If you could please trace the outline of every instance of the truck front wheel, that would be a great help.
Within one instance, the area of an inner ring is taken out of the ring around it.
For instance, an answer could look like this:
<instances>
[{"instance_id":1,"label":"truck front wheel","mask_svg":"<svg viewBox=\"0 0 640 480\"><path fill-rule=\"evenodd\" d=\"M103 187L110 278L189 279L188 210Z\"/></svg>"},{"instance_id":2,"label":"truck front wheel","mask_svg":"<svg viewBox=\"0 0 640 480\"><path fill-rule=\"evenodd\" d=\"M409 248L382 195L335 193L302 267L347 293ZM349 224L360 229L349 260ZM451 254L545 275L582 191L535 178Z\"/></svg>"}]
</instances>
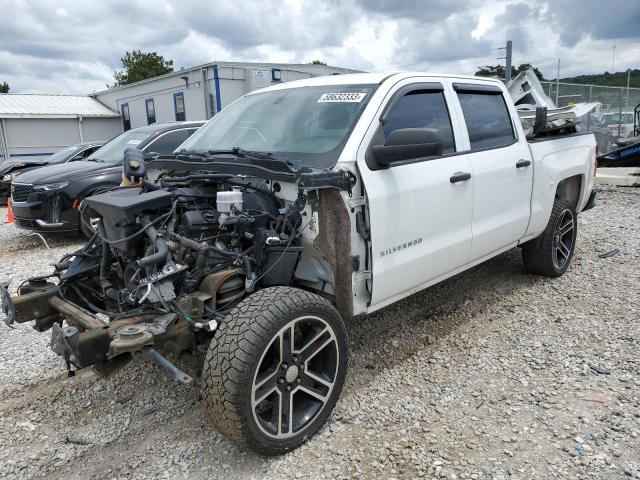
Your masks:
<instances>
[{"instance_id":1,"label":"truck front wheel","mask_svg":"<svg viewBox=\"0 0 640 480\"><path fill-rule=\"evenodd\" d=\"M577 233L577 216L574 206L560 198L556 198L548 225L545 230L539 237L524 244L522 248L523 261L526 269L532 273L552 277L558 277L564 274L568 268L574 253Z\"/></svg>"},{"instance_id":2,"label":"truck front wheel","mask_svg":"<svg viewBox=\"0 0 640 480\"><path fill-rule=\"evenodd\" d=\"M208 350L204 363L202 391L208 413L214 424L234 442L266 455L278 455L297 448L317 432L333 410L343 385L347 368L347 337L343 321L336 309L322 297L294 288L276 287L262 290L248 297L224 318Z\"/></svg>"}]
</instances>

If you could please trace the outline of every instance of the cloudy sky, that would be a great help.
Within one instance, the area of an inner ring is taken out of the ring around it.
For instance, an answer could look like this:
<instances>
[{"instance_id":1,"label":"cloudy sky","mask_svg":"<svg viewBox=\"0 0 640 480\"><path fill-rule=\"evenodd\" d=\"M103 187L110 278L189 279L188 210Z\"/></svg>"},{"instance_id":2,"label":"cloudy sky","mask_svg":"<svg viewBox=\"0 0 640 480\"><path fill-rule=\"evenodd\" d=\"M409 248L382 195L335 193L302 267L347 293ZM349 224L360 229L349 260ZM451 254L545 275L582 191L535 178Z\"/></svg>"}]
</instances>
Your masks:
<instances>
[{"instance_id":1,"label":"cloudy sky","mask_svg":"<svg viewBox=\"0 0 640 480\"><path fill-rule=\"evenodd\" d=\"M554 77L557 59L561 58L561 76L611 71L615 44L615 69L640 68L640 0L260 0L157 1L131 0L102 0L98 2L83 0L0 0L1 23L0 34L0 82L7 81L13 92L75 93L82 94L104 89L106 83L111 83L113 70L120 67L120 58L125 51L135 49L154 51L174 61L176 67L187 67L216 60L306 63L319 58L331 65L366 70L416 70L473 74L478 66L500 63L503 52L496 49L510 39L514 41L514 64L531 63L538 66L548 78Z\"/></svg>"}]
</instances>

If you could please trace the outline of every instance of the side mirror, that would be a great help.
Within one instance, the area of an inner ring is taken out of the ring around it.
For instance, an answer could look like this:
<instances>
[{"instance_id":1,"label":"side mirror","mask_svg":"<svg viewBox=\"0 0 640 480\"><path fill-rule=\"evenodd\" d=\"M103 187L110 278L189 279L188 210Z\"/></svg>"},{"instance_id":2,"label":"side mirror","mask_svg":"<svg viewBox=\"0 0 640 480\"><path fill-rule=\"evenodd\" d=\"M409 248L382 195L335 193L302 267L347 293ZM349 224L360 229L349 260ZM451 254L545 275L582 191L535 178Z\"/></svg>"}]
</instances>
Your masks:
<instances>
[{"instance_id":1,"label":"side mirror","mask_svg":"<svg viewBox=\"0 0 640 480\"><path fill-rule=\"evenodd\" d=\"M78 154L70 159L69 161L74 162L72 161L77 161L82 160L86 157L83 156L83 154Z\"/></svg>"},{"instance_id":2,"label":"side mirror","mask_svg":"<svg viewBox=\"0 0 640 480\"><path fill-rule=\"evenodd\" d=\"M406 128L394 130L387 138L384 145L376 145L372 147L372 152L375 159L378 164L383 167L387 167L393 164L409 160L442 155L444 146L440 137L434 129L424 128Z\"/></svg>"}]
</instances>

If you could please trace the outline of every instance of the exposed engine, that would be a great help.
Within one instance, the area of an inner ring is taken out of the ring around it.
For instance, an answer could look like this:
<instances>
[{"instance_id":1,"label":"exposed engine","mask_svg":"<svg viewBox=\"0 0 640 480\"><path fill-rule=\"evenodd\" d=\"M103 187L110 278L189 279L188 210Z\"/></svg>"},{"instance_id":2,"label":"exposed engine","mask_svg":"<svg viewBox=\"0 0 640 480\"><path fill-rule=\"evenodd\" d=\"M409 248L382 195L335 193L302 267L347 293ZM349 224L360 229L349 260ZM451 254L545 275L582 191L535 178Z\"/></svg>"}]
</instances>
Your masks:
<instances>
[{"instance_id":1,"label":"exposed engine","mask_svg":"<svg viewBox=\"0 0 640 480\"><path fill-rule=\"evenodd\" d=\"M122 189L91 197L85 201L98 234L98 243L105 243L110 248L102 249L98 289L118 307L129 306L163 308L183 313L176 299L200 290L213 296L203 304L202 316L209 317L227 304L260 286L290 284L301 249L295 237L302 221L299 206L295 204L285 207L275 195L264 188L204 179L198 186L186 186L190 179L174 178L165 182L166 188L144 192L137 188ZM64 279L83 271L81 260L75 268L70 268Z\"/></svg>"},{"instance_id":2,"label":"exposed engine","mask_svg":"<svg viewBox=\"0 0 640 480\"><path fill-rule=\"evenodd\" d=\"M155 184L142 180L139 185L117 189L87 198L82 207L84 221L89 221L96 234L81 250L68 255L59 262L52 277L59 277L57 286L43 278L30 279L19 288L20 297L16 297L17 321L35 318L38 331L53 328L52 348L66 359L68 368L92 366L101 374L108 375L130 359L133 352L140 351L166 368L179 380L191 379L168 362L157 351L162 350L178 355L186 351L195 351L199 344L207 344L219 323L230 309L257 288L291 284L302 250L300 234L306 196L299 192L297 201L284 202L275 195L273 186L268 180L249 180L226 174L198 174L182 177L164 177ZM66 318L68 326L62 327L61 318Z\"/></svg>"},{"instance_id":3,"label":"exposed engine","mask_svg":"<svg viewBox=\"0 0 640 480\"><path fill-rule=\"evenodd\" d=\"M241 150L232 152L244 159L238 164L216 163L216 173L200 169L192 157L173 156L155 167L154 182L147 180L145 160L138 150L130 150L125 153L122 186L86 198L80 205L79 215L86 232L95 232L84 247L63 257L55 266L52 275L30 278L18 286L18 296L9 297L6 284L0 283L0 308L7 314L6 325L35 321L34 328L39 331L52 330L51 348L65 360L70 375L78 368L92 367L99 375L108 376L121 368L138 352L167 369L179 381L189 383L192 379L167 360L161 352L178 357L187 351L197 357L207 348L219 327L233 308L256 290L272 286L304 285L324 291L331 277L310 240L317 237L313 226L307 231L319 203L319 190L340 189L351 195L354 178L348 171L315 171ZM294 279L303 251L303 231L308 233L304 244L310 249ZM247 174L242 171L265 172L264 176ZM347 263L352 259L347 251L341 258Z\"/></svg>"}]
</instances>

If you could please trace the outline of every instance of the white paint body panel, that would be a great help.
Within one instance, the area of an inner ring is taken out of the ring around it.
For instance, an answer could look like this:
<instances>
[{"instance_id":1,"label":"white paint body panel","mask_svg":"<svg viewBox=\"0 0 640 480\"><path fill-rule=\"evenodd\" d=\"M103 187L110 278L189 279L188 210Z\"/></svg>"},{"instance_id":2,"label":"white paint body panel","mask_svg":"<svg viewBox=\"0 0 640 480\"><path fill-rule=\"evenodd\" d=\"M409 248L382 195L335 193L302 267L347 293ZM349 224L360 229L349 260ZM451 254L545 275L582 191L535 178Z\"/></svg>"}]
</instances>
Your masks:
<instances>
[{"instance_id":1,"label":"white paint body panel","mask_svg":"<svg viewBox=\"0 0 640 480\"><path fill-rule=\"evenodd\" d=\"M374 274L371 304L382 303L429 280L435 279L455 268L467 264L470 260L472 236L473 192L473 180L452 185L449 179L455 172L469 172L471 168L470 157L463 155L450 157L374 171L368 168L364 158L369 141L362 143L358 153L358 165L367 193L372 243L372 267ZM366 138L371 139L378 125L377 119L393 94L404 86L421 82L438 82L446 87L446 78L422 77L414 77L396 82L385 94L369 126ZM446 91L444 96L450 101L450 92ZM454 127L454 136L459 131Z\"/></svg>"},{"instance_id":2,"label":"white paint body panel","mask_svg":"<svg viewBox=\"0 0 640 480\"><path fill-rule=\"evenodd\" d=\"M503 91L516 136L516 142L509 146L481 151L469 151L469 141L463 114L451 85L459 78L410 75L396 80L388 89L382 88L393 79L388 79L375 94L367 108L369 119L362 118L359 124L367 122L368 131L363 136L355 129L351 140L358 140L357 165L367 193L371 231L372 275L370 304L366 307L354 298L354 313L372 312L472 267L542 233L549 219L558 183L564 179L578 175L583 179L578 209L583 209L593 188L595 141L592 135L572 136L531 143L527 142L515 108L501 82L472 78L473 83L498 85ZM444 87L459 155L372 172L365 165L364 156L382 110L395 90L405 85L424 81L442 81ZM448 178L459 170L473 173L470 181L452 185ZM421 238L422 242L381 257L382 251ZM531 166L516 168L518 160L530 160ZM363 292L354 281L354 292ZM353 244L361 241L356 233Z\"/></svg>"},{"instance_id":3,"label":"white paint body panel","mask_svg":"<svg viewBox=\"0 0 640 480\"><path fill-rule=\"evenodd\" d=\"M469 262L472 242L473 182L450 183L449 177L457 171L467 171L471 168L469 159L465 156L412 164L380 171L363 173L363 179L367 187L372 237L372 266L374 274L372 303L382 302L423 282L440 276Z\"/></svg>"},{"instance_id":4,"label":"white paint body panel","mask_svg":"<svg viewBox=\"0 0 640 480\"><path fill-rule=\"evenodd\" d=\"M360 271L352 275L353 311L355 315L370 313L463 271L542 233L549 220L558 184L569 177L579 176L582 180L577 211L584 209L594 184L595 138L591 135L574 135L530 143L526 139L515 108L504 85L497 80L474 77L415 73L402 73L393 75L377 74L338 75L296 81L271 87L267 90L343 84L380 84L351 133L334 169L351 171L356 179L353 189L354 197L366 193L365 204L372 242L365 242L356 230L355 210L346 192L342 192L346 207L351 213L351 254L361 259ZM365 162L366 151L378 125L380 115L393 93L403 86L422 82L439 82L443 84L458 154L437 159L372 171ZM471 152L465 122L452 85L457 82L496 86L502 90L517 138L511 146ZM449 177L456 172L469 172L473 175L469 181L451 185ZM515 163L522 159L531 160L531 165L518 170Z\"/></svg>"},{"instance_id":5,"label":"white paint body panel","mask_svg":"<svg viewBox=\"0 0 640 480\"><path fill-rule=\"evenodd\" d=\"M583 181L577 210L580 211L585 207L594 185L595 169L595 156L596 144L593 135L580 135L582 136L561 137L552 141L534 142L528 144L532 154L534 170L533 188L531 203L531 219L524 239L534 238L544 230L548 221L555 197L555 193L559 182L566 178L579 175Z\"/></svg>"}]
</instances>

